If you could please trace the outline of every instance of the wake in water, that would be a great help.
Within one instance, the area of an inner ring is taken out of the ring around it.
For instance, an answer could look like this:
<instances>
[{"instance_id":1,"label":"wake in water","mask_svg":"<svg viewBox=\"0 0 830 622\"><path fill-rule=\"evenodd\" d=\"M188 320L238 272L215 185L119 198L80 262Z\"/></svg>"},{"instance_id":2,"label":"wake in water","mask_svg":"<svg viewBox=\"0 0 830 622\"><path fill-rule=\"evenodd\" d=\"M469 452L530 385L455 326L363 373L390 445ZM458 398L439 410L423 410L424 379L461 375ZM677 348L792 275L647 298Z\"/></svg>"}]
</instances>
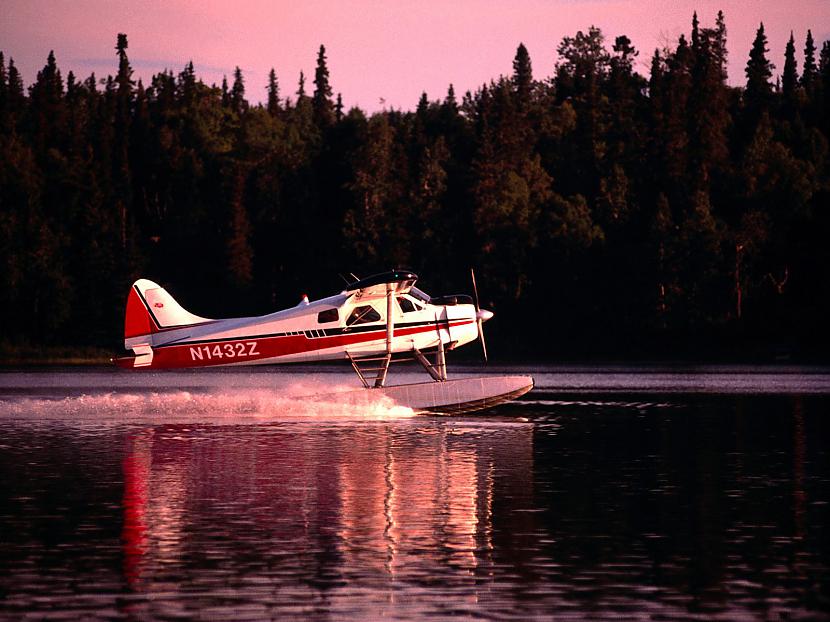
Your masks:
<instances>
[{"instance_id":1,"label":"wake in water","mask_svg":"<svg viewBox=\"0 0 830 622\"><path fill-rule=\"evenodd\" d=\"M632 409L642 411L656 409L677 408L682 407L675 403L664 402L638 401L598 400L566 400L544 399L525 399L522 404L527 405L561 407L592 407L618 409Z\"/></svg>"},{"instance_id":2,"label":"wake in water","mask_svg":"<svg viewBox=\"0 0 830 622\"><path fill-rule=\"evenodd\" d=\"M397 405L388 397L369 391L354 391L353 387L310 384L300 382L275 391L261 388L227 389L213 388L203 391L174 390L161 392L133 390L51 398L25 396L0 396L0 419L55 420L78 420L102 422L211 423L290 421L320 421L327 422L372 421L412 417L415 413L411 409Z\"/></svg>"}]
</instances>

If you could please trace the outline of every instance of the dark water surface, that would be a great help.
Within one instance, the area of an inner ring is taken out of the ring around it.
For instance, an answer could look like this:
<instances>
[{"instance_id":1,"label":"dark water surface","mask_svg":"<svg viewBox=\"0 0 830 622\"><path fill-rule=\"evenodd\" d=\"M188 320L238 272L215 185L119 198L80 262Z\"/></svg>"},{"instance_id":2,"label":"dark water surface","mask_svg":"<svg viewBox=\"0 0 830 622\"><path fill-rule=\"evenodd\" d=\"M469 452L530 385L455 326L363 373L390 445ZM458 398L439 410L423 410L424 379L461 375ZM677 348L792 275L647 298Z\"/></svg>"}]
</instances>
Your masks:
<instances>
[{"instance_id":1,"label":"dark water surface","mask_svg":"<svg viewBox=\"0 0 830 622\"><path fill-rule=\"evenodd\" d=\"M330 403L310 402L299 396L355 383L342 369L310 379L300 370L129 374L104 369L0 373L0 619L199 619L203 620L445 618L606 620L629 619L828 619L830 598L830 377L826 369L778 368L508 369L535 374L538 388L519 402L482 414L448 417L419 416L382 402L361 413Z\"/></svg>"}]
</instances>

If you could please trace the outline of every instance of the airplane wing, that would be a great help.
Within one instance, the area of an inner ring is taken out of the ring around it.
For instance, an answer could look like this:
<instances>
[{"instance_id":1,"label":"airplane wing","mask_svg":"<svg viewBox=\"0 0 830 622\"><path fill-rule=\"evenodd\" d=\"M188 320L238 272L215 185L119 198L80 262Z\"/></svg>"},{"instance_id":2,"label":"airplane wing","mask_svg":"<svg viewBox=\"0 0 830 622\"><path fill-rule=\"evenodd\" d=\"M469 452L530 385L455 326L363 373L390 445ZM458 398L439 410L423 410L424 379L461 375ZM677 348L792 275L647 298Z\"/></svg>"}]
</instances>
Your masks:
<instances>
[{"instance_id":1,"label":"airplane wing","mask_svg":"<svg viewBox=\"0 0 830 622\"><path fill-rule=\"evenodd\" d=\"M392 290L397 294L403 294L409 292L419 277L413 273L406 271L391 271L364 278L349 285L344 292L354 297L355 300L372 300L386 297L388 284L392 286Z\"/></svg>"}]
</instances>

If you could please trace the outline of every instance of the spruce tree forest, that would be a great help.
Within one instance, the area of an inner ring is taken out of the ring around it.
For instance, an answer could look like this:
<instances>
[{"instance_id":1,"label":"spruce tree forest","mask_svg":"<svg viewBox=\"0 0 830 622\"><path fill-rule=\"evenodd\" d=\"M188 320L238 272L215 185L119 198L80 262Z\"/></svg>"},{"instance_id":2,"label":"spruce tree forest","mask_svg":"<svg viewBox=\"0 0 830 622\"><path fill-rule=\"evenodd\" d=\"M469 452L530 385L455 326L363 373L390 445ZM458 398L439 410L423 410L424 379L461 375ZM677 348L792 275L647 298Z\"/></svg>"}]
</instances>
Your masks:
<instances>
[{"instance_id":1,"label":"spruce tree forest","mask_svg":"<svg viewBox=\"0 0 830 622\"><path fill-rule=\"evenodd\" d=\"M475 266L482 305L497 313L486 334L497 360L527 355L551 361L596 357L825 357L830 309L830 42L789 39L784 58L770 58L763 24L745 58L727 58L727 28L721 12L706 26L694 15L688 35L650 57L650 72L627 36L608 37L594 26L564 39L534 67L552 78L535 79L527 49L518 44L511 73L470 92L420 98L413 111L344 109L320 45L315 73L287 86L272 69L268 85L248 84L239 68L220 85L205 85L189 62L180 72L163 71L146 84L133 78L126 34L117 34L111 77L63 75L53 53L28 89L12 58L0 54L0 337L5 347L94 346L120 351L125 300L132 280L143 276L163 284L187 310L212 318L265 313L343 290L342 274L366 275L406 267L421 275L420 286L431 294L471 293L469 268ZM745 66L745 83L727 83L727 62Z\"/></svg>"}]
</instances>

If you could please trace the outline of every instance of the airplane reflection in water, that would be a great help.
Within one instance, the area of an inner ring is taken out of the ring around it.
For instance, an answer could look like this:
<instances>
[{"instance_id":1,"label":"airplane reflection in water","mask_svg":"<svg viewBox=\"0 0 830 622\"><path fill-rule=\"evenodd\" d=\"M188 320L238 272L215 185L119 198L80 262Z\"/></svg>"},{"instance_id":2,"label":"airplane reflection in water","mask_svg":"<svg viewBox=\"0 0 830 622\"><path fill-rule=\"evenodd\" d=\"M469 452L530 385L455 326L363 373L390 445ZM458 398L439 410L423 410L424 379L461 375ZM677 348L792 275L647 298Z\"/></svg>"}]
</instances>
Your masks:
<instances>
[{"instance_id":1,"label":"airplane reflection in water","mask_svg":"<svg viewBox=\"0 0 830 622\"><path fill-rule=\"evenodd\" d=\"M532 425L519 422L483 424L467 427L441 422L422 422L399 427L380 425L347 431L284 426L224 429L222 434L192 426L162 426L130 435L122 468L125 481L123 543L125 579L138 592L165 591L198 582L206 569L224 576L222 584L278 591L282 598L311 599L324 594L328 605L339 596L392 604L418 597L389 584L403 580L408 586L443 584L464 588L457 598L476 600L492 569L494 549L521 565L517 533L533 532L531 513L501 517L506 530L495 535L493 498L512 498L511 507L532 505Z\"/></svg>"}]
</instances>

